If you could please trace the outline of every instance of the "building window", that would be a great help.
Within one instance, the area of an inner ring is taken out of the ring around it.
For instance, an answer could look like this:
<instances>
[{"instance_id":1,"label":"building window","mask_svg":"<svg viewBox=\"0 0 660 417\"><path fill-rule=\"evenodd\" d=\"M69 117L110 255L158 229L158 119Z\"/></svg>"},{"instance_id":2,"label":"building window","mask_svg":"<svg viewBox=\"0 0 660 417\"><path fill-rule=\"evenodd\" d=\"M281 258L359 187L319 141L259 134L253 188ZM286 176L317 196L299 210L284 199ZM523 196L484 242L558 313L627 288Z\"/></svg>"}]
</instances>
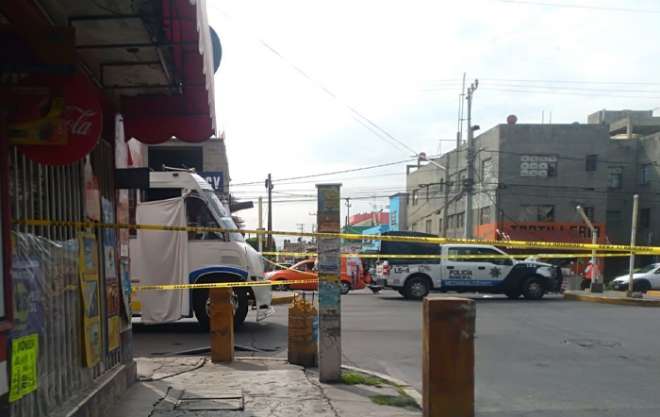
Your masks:
<instances>
[{"instance_id":1,"label":"building window","mask_svg":"<svg viewBox=\"0 0 660 417\"><path fill-rule=\"evenodd\" d=\"M521 205L520 221L537 222L552 222L555 220L554 211L554 205Z\"/></svg>"},{"instance_id":2,"label":"building window","mask_svg":"<svg viewBox=\"0 0 660 417\"><path fill-rule=\"evenodd\" d=\"M430 185L426 185L426 201L429 201L430 197Z\"/></svg>"},{"instance_id":3,"label":"building window","mask_svg":"<svg viewBox=\"0 0 660 417\"><path fill-rule=\"evenodd\" d=\"M585 159L585 170L589 172L597 171L597 167L598 155L594 154L590 154L592 155L587 155Z\"/></svg>"},{"instance_id":4,"label":"building window","mask_svg":"<svg viewBox=\"0 0 660 417\"><path fill-rule=\"evenodd\" d=\"M443 221L442 217L439 217L438 220L438 235L442 236L443 234Z\"/></svg>"},{"instance_id":5,"label":"building window","mask_svg":"<svg viewBox=\"0 0 660 417\"><path fill-rule=\"evenodd\" d=\"M525 177L557 177L557 163L558 157L555 155L521 155L520 160L520 176Z\"/></svg>"},{"instance_id":6,"label":"building window","mask_svg":"<svg viewBox=\"0 0 660 417\"><path fill-rule=\"evenodd\" d=\"M484 207L480 209L479 214L479 220L480 224L490 224L491 222L491 206L487 206L489 207Z\"/></svg>"},{"instance_id":7,"label":"building window","mask_svg":"<svg viewBox=\"0 0 660 417\"><path fill-rule=\"evenodd\" d=\"M417 205L418 199L418 191L416 188L412 193L412 204L413 206Z\"/></svg>"},{"instance_id":8,"label":"building window","mask_svg":"<svg viewBox=\"0 0 660 417\"><path fill-rule=\"evenodd\" d=\"M640 210L639 217L639 227L643 229L647 229L650 228L651 222L651 209L649 208L644 208Z\"/></svg>"},{"instance_id":9,"label":"building window","mask_svg":"<svg viewBox=\"0 0 660 417\"><path fill-rule=\"evenodd\" d=\"M463 212L456 214L456 227L459 228L463 228L464 226L464 214Z\"/></svg>"},{"instance_id":10,"label":"building window","mask_svg":"<svg viewBox=\"0 0 660 417\"><path fill-rule=\"evenodd\" d=\"M617 225L621 223L622 221L622 212L617 210L608 210L606 214L606 221L608 225L616 224Z\"/></svg>"},{"instance_id":11,"label":"building window","mask_svg":"<svg viewBox=\"0 0 660 417\"><path fill-rule=\"evenodd\" d=\"M608 167L608 189L621 189L623 180L623 167L616 166L618 167Z\"/></svg>"},{"instance_id":12,"label":"building window","mask_svg":"<svg viewBox=\"0 0 660 417\"><path fill-rule=\"evenodd\" d=\"M432 219L427 219L425 222L425 232L429 234L433 233L432 232Z\"/></svg>"},{"instance_id":13,"label":"building window","mask_svg":"<svg viewBox=\"0 0 660 417\"><path fill-rule=\"evenodd\" d=\"M650 182L651 168L651 164L644 164L640 166L639 183L641 185L648 185Z\"/></svg>"},{"instance_id":14,"label":"building window","mask_svg":"<svg viewBox=\"0 0 660 417\"><path fill-rule=\"evenodd\" d=\"M493 162L491 158L481 160L481 166L479 180L484 184L491 184L494 180L493 166Z\"/></svg>"},{"instance_id":15,"label":"building window","mask_svg":"<svg viewBox=\"0 0 660 417\"><path fill-rule=\"evenodd\" d=\"M457 175L455 174L449 176L447 184L448 190L448 192L458 191L459 189L458 185L457 184Z\"/></svg>"},{"instance_id":16,"label":"building window","mask_svg":"<svg viewBox=\"0 0 660 417\"><path fill-rule=\"evenodd\" d=\"M466 170L463 170L459 172L458 177L458 183L456 189L456 191L459 191L464 189L466 181L467 175Z\"/></svg>"},{"instance_id":17,"label":"building window","mask_svg":"<svg viewBox=\"0 0 660 417\"><path fill-rule=\"evenodd\" d=\"M590 221L592 222L596 221L593 219L595 218L594 215L595 211L594 207L582 207L585 213L585 214Z\"/></svg>"}]
</instances>

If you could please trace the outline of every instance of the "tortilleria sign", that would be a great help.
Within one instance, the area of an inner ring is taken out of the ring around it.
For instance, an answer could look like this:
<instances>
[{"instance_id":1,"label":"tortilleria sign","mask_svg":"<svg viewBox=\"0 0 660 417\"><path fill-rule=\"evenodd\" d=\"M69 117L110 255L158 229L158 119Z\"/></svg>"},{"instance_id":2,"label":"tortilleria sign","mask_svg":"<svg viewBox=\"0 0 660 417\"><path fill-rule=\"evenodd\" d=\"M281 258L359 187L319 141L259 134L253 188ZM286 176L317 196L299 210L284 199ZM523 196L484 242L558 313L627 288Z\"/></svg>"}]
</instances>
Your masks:
<instances>
[{"instance_id":1,"label":"tortilleria sign","mask_svg":"<svg viewBox=\"0 0 660 417\"><path fill-rule=\"evenodd\" d=\"M561 242L570 242L591 243L592 238L590 229L584 224L580 223L529 222L510 223L506 222L500 225L500 230L507 234L511 240L541 240ZM598 240L601 244L606 242L605 226L602 224L594 224L598 232Z\"/></svg>"},{"instance_id":2,"label":"tortilleria sign","mask_svg":"<svg viewBox=\"0 0 660 417\"><path fill-rule=\"evenodd\" d=\"M49 142L19 146L20 151L33 161L50 165L66 165L80 160L94 148L100 137L102 129L102 109L98 91L83 74L77 74L64 80L63 85L51 85L51 91L61 91L64 98L64 108L60 115L62 124L65 128L66 138L55 143ZM62 83L62 78L53 78L52 84ZM32 138L29 143L34 143L39 138ZM17 109L17 113L20 119L21 109ZM31 138L23 138L27 141Z\"/></svg>"}]
</instances>

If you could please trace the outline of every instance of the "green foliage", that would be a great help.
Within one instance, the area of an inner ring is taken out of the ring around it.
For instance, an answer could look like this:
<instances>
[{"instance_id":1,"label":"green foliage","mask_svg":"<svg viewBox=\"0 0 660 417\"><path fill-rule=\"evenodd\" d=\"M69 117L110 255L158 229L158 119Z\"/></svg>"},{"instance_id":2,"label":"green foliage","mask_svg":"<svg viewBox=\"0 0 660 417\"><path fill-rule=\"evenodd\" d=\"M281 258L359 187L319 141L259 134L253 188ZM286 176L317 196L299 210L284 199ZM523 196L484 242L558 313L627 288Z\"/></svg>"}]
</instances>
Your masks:
<instances>
[{"instance_id":1,"label":"green foliage","mask_svg":"<svg viewBox=\"0 0 660 417\"><path fill-rule=\"evenodd\" d=\"M344 384L351 385L355 385L362 384L360 385L381 386L388 383L380 378L375 377L355 372L342 372L341 379Z\"/></svg>"},{"instance_id":2,"label":"green foliage","mask_svg":"<svg viewBox=\"0 0 660 417\"><path fill-rule=\"evenodd\" d=\"M382 405L405 408L409 408L418 410L419 407L416 401L411 397L401 390L399 390L399 395L378 395L370 397L371 401L378 405Z\"/></svg>"}]
</instances>

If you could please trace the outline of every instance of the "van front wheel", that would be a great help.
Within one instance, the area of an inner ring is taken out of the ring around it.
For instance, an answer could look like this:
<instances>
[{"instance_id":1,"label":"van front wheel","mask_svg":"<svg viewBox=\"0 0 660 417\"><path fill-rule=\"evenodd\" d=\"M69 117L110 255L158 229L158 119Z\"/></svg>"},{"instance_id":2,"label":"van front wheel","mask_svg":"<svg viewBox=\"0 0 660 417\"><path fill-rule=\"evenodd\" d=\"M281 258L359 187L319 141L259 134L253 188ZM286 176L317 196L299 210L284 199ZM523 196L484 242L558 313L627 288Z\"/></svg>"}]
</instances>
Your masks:
<instances>
[{"instance_id":1,"label":"van front wheel","mask_svg":"<svg viewBox=\"0 0 660 417\"><path fill-rule=\"evenodd\" d=\"M209 316L210 308L209 289L197 289L193 291L193 309L196 317L202 329L208 331L210 327L210 318ZM232 294L231 302L234 309L234 328L236 329L242 325L246 318L248 311L249 304L248 291L244 288L234 288Z\"/></svg>"}]
</instances>

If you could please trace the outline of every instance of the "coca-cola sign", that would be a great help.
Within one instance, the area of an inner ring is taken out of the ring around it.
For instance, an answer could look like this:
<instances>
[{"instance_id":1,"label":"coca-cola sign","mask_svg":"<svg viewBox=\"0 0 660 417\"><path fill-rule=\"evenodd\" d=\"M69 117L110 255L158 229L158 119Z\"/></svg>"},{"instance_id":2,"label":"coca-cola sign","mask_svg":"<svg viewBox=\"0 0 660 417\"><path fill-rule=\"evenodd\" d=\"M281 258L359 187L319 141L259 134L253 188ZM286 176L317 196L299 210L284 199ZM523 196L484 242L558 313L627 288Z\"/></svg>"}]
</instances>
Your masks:
<instances>
[{"instance_id":1,"label":"coca-cola sign","mask_svg":"<svg viewBox=\"0 0 660 417\"><path fill-rule=\"evenodd\" d=\"M64 110L61 116L67 135L66 144L40 145L25 145L18 147L27 157L36 162L51 165L66 165L80 160L94 148L100 137L102 129L102 110L99 91L83 74L76 74L68 78L54 78L49 81L49 86L54 91L62 91L64 98Z\"/></svg>"}]
</instances>

